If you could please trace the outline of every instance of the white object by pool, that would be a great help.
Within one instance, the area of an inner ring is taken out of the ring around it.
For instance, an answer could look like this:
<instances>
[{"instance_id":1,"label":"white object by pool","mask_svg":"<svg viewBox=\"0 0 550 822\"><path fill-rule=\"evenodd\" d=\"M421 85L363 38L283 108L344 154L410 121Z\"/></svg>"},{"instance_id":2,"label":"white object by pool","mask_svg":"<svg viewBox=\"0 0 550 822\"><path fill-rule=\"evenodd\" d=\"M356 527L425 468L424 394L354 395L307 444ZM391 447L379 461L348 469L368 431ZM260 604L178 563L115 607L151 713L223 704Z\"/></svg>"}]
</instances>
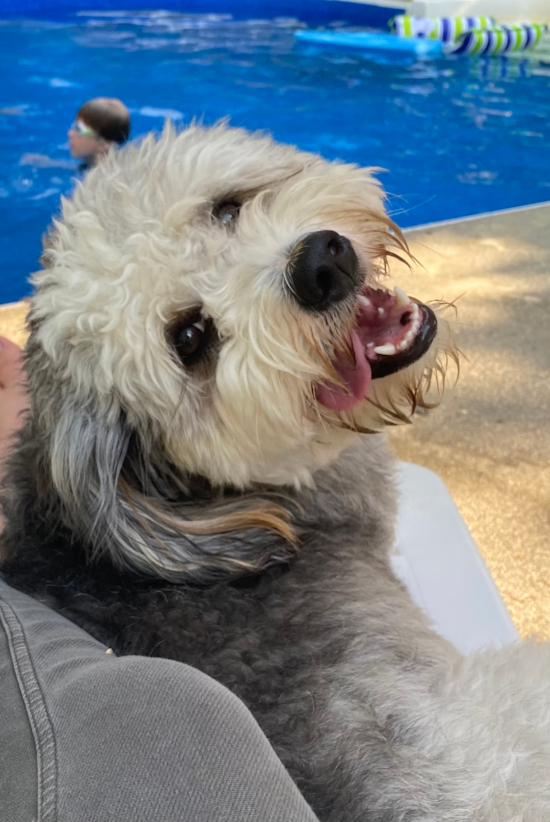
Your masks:
<instances>
[{"instance_id":1,"label":"white object by pool","mask_svg":"<svg viewBox=\"0 0 550 822\"><path fill-rule=\"evenodd\" d=\"M402 2L395 2L396 7L404 6L407 12L416 16L465 16L486 15L495 17L501 22L516 22L520 20L539 20L543 22L550 22L550 5L548 0L402 0Z\"/></svg>"},{"instance_id":2,"label":"white object by pool","mask_svg":"<svg viewBox=\"0 0 550 822\"><path fill-rule=\"evenodd\" d=\"M396 540L396 551L392 558L395 572L408 588L414 600L429 616L435 629L453 643L460 651L468 653L490 645L502 645L518 640L519 636L495 584L460 513L443 481L433 472L415 464L399 463L399 477L400 501Z\"/></svg>"}]
</instances>

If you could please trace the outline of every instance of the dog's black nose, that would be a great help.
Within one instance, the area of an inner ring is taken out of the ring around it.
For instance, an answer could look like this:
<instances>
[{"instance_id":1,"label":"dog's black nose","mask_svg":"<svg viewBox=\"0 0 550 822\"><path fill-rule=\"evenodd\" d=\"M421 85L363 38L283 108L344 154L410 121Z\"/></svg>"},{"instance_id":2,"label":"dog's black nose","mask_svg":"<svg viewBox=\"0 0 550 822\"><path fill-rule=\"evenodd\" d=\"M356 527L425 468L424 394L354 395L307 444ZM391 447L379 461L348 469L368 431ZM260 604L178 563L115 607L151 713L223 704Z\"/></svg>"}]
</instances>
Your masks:
<instances>
[{"instance_id":1,"label":"dog's black nose","mask_svg":"<svg viewBox=\"0 0 550 822\"><path fill-rule=\"evenodd\" d=\"M357 257L350 241L333 230L324 230L309 234L301 242L297 255L290 265L288 281L291 293L303 307L317 311L324 311L342 300L357 288L359 284Z\"/></svg>"}]
</instances>

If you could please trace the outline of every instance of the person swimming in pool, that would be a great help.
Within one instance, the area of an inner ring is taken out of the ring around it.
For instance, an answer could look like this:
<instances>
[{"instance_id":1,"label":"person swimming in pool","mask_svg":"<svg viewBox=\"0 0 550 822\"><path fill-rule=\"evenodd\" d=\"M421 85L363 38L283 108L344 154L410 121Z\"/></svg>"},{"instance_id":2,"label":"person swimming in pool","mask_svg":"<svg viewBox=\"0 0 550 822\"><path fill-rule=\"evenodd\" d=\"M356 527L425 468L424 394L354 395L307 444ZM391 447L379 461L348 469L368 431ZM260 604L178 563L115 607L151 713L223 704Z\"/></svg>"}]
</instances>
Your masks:
<instances>
[{"instance_id":1,"label":"person swimming in pool","mask_svg":"<svg viewBox=\"0 0 550 822\"><path fill-rule=\"evenodd\" d=\"M122 145L128 140L130 132L130 115L128 109L120 100L113 98L95 98L86 102L79 110L73 123L68 131L69 145L71 156L81 161L81 171L85 171L92 167L103 154L107 152L112 145Z\"/></svg>"},{"instance_id":2,"label":"person swimming in pool","mask_svg":"<svg viewBox=\"0 0 550 822\"><path fill-rule=\"evenodd\" d=\"M120 100L113 98L95 98L85 103L79 110L74 121L68 130L69 148L72 157L81 162L78 169L81 174L93 167L101 155L107 152L112 145L122 145L128 140L130 132L130 115L128 109ZM19 161L19 165L37 168L66 168L75 171L73 161L34 153L25 153Z\"/></svg>"}]
</instances>

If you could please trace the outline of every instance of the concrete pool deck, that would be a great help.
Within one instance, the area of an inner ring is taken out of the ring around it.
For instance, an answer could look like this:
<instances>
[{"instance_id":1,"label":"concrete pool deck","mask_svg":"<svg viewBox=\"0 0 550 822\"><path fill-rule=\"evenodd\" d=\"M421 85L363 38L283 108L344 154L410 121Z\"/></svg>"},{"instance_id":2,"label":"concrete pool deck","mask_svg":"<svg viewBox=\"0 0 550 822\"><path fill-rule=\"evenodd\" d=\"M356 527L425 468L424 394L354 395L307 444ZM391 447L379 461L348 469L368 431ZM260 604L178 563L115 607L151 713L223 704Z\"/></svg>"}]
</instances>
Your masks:
<instances>
[{"instance_id":1,"label":"concrete pool deck","mask_svg":"<svg viewBox=\"0 0 550 822\"><path fill-rule=\"evenodd\" d=\"M458 318L455 329L456 342L469 359L463 361L457 387L448 390L440 407L428 414L418 415L414 425L394 429L391 433L394 449L401 459L427 466L437 472L446 482L485 559L521 635L550 639L550 205L545 205L409 230L407 236L413 255L424 265L411 272L394 267L395 280L412 294L423 299L457 300ZM0 307L0 333L23 344L25 304Z\"/></svg>"},{"instance_id":2,"label":"concrete pool deck","mask_svg":"<svg viewBox=\"0 0 550 822\"><path fill-rule=\"evenodd\" d=\"M401 459L428 466L445 480L487 563L521 636L550 637L550 205L543 205L406 231L413 255L424 265L413 272L393 270L401 286L424 299L457 300L456 342L469 360L461 362L461 375L455 388L447 391L440 408L416 418L415 424L392 431L393 448Z\"/></svg>"}]
</instances>

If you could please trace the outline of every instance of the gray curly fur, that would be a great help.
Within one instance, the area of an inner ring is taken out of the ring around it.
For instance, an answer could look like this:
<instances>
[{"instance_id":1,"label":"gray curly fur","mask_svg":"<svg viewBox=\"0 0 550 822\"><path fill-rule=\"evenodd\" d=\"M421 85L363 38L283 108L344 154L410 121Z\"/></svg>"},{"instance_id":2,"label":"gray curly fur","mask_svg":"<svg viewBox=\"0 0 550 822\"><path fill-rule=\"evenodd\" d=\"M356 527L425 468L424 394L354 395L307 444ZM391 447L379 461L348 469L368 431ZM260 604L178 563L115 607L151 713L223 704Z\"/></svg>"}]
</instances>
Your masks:
<instances>
[{"instance_id":1,"label":"gray curly fur","mask_svg":"<svg viewBox=\"0 0 550 822\"><path fill-rule=\"evenodd\" d=\"M186 662L225 684L247 704L322 822L457 822L461 820L536 820L544 818L527 815L548 790L541 781L534 795L523 799L517 815L499 800L488 774L500 745L494 733L503 723L487 693L487 706L477 704L469 682L460 684L461 656L432 630L391 570L387 557L392 545L396 495L393 478L393 463L382 436L372 436L343 454L337 464L316 476L316 487L293 495L300 512L293 515L301 537L299 553L255 576L198 584L172 583L142 576L101 558L90 566L87 545L66 528L44 472L43 444L26 429L12 461L3 573L8 582L49 604L114 649L116 653L161 656ZM234 550L239 538L218 538L218 551ZM265 543L265 534L242 534L247 546ZM530 664L527 658L501 660L501 666ZM479 814L488 794L497 811ZM275 557L283 546L271 538L270 550ZM504 670L496 675L502 690Z\"/></svg>"},{"instance_id":2,"label":"gray curly fur","mask_svg":"<svg viewBox=\"0 0 550 822\"><path fill-rule=\"evenodd\" d=\"M30 499L29 488L40 474L40 450L24 436L11 468L12 490L19 485L19 497L8 510L9 525L3 542L9 558L2 569L7 580L51 605L122 654L151 654L185 661L222 682L246 702L321 820L435 819L460 818L445 814L444 769L421 752L426 730L418 714L418 697L432 702L454 654L449 646L426 628L425 620L391 572L387 559L395 510L392 462L381 437L371 437L368 443L345 454L335 467L317 476L316 489L295 495L302 509L296 523L302 536L299 554L287 565L277 567L260 577L202 587L170 584L141 579L102 562L85 569L84 546L69 546L50 499ZM29 533L39 509L42 523L38 534ZM246 542L265 540L265 535L246 535ZM50 531L45 545L37 545L37 538ZM28 457L33 456L34 469L30 475Z\"/></svg>"}]
</instances>

